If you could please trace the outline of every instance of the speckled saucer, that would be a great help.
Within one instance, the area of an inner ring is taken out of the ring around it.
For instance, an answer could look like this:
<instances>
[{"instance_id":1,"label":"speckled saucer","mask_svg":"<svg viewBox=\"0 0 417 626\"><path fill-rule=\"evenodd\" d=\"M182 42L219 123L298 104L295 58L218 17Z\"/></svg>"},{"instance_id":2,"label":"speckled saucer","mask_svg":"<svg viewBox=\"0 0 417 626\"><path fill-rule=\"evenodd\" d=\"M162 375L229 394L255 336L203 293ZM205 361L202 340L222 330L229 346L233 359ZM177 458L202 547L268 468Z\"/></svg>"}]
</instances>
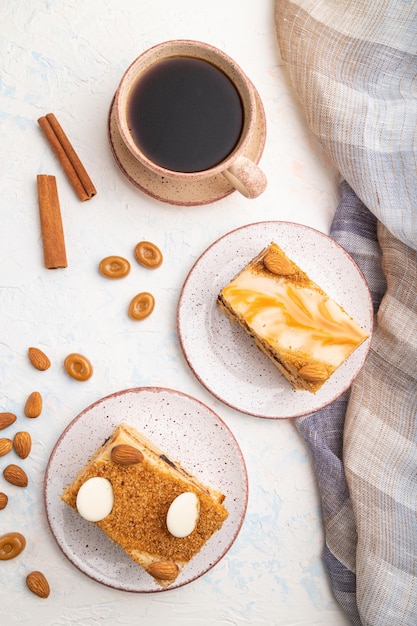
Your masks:
<instances>
[{"instance_id":1,"label":"speckled saucer","mask_svg":"<svg viewBox=\"0 0 417 626\"><path fill-rule=\"evenodd\" d=\"M216 564L228 551L238 535L246 512L248 496L248 481L245 463L236 439L224 422L208 407L192 397L178 391L155 387L143 387L124 390L102 398L87 408L71 422L61 435L51 454L45 474L44 495L47 517L52 533L65 556L82 572L98 582L113 588L134 592L159 592L165 590L116 544L109 540L99 528L88 522L60 499L63 489L70 484L95 451L122 421L129 424L140 431L173 459L177 460L205 483L222 491L226 497L224 502L229 514L221 529L213 535L198 554L189 562L169 589L182 586L201 576Z\"/></svg>"},{"instance_id":2,"label":"speckled saucer","mask_svg":"<svg viewBox=\"0 0 417 626\"><path fill-rule=\"evenodd\" d=\"M197 378L212 394L233 408L257 417L270 418L292 418L314 412L332 402L348 388L361 369L370 347L370 338L363 343L315 394L305 391L296 391L271 362L255 345L249 336L237 324L233 325L217 305L217 294L242 268L273 240L332 297L371 335L373 326L373 308L368 286L360 269L347 252L328 236L312 228L294 223L276 221L251 224L232 231L213 243L200 257L190 271L180 295L177 318L178 334L185 358Z\"/></svg>"},{"instance_id":3,"label":"speckled saucer","mask_svg":"<svg viewBox=\"0 0 417 626\"><path fill-rule=\"evenodd\" d=\"M116 123L114 102L114 98L109 111L108 124L108 133L111 150L118 166L129 181L140 190L157 200L175 205L189 206L209 204L225 197L234 192L235 188L230 184L222 174L196 181L178 182L159 175L149 170L138 161L134 157L127 148L122 139ZM258 93L253 85L257 107L257 119L255 128L244 155L258 164L264 149L266 135L266 118L264 108Z\"/></svg>"}]
</instances>

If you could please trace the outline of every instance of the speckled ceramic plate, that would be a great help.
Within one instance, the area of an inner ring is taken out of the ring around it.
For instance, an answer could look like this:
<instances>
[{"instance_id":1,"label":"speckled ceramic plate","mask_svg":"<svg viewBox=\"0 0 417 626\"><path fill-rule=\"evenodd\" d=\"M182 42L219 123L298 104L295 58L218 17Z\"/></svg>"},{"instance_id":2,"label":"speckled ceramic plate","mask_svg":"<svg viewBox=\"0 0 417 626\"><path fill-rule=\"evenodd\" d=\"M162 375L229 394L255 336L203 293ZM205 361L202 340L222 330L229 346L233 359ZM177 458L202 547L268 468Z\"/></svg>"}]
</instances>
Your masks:
<instances>
[{"instance_id":1,"label":"speckled ceramic plate","mask_svg":"<svg viewBox=\"0 0 417 626\"><path fill-rule=\"evenodd\" d=\"M121 391L103 398L87 408L70 423L59 439L50 457L45 476L44 494L47 517L52 533L65 556L82 572L98 582L113 588L134 592L158 592L163 590L140 566L132 561L119 546L110 541L100 529L86 521L59 499L63 490L72 481L94 452L122 421L136 427L171 457L178 460L204 482L223 491L229 516L219 531L213 535L204 547L187 565L168 590L185 585L208 571L226 554L238 535L246 512L248 492L246 467L239 447L233 435L221 419L208 407L192 397L170 389L144 387Z\"/></svg>"},{"instance_id":2,"label":"speckled ceramic plate","mask_svg":"<svg viewBox=\"0 0 417 626\"><path fill-rule=\"evenodd\" d=\"M108 133L111 150L117 164L124 175L135 187L157 200L175 205L188 206L203 205L217 201L236 191L221 173L203 180L189 181L185 185L161 176L149 170L135 159L126 146L122 139L116 123L113 102L110 108L108 123ZM257 107L257 119L255 128L244 155L258 163L262 155L266 137L266 120L264 108L258 92L253 85Z\"/></svg>"},{"instance_id":3,"label":"speckled ceramic plate","mask_svg":"<svg viewBox=\"0 0 417 626\"><path fill-rule=\"evenodd\" d=\"M252 341L238 325L232 325L229 320L219 309L216 303L218 293L244 266L273 240L297 263L366 330L371 334L373 321L372 301L364 276L356 264L343 248L321 232L299 224L286 222L260 222L234 230L213 243L194 264L184 284L178 306L177 322L179 338L186 360L197 378L212 394L228 405L244 413L263 418L293 418L316 411L333 401L347 389L362 367L370 346L370 340L365 341L315 394L304 391L295 391L265 355L258 350Z\"/></svg>"}]
</instances>

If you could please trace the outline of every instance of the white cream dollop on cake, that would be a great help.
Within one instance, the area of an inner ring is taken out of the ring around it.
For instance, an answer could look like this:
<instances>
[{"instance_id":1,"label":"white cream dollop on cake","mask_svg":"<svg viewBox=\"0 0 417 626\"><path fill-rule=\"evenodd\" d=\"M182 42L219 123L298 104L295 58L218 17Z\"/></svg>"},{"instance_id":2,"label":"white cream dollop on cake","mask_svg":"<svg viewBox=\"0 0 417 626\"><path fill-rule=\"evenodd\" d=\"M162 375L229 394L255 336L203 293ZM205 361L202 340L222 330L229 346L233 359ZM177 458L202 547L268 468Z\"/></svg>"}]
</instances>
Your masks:
<instances>
[{"instance_id":1,"label":"white cream dollop on cake","mask_svg":"<svg viewBox=\"0 0 417 626\"><path fill-rule=\"evenodd\" d=\"M196 494L192 492L184 492L175 498L169 507L166 520L168 530L174 537L181 538L187 537L189 535L193 532L197 524L200 509L199 500Z\"/></svg>"},{"instance_id":2,"label":"white cream dollop on cake","mask_svg":"<svg viewBox=\"0 0 417 626\"><path fill-rule=\"evenodd\" d=\"M77 494L76 501L76 507L79 514L88 521L93 522L97 522L105 518L111 513L114 503L114 495L111 482L105 478L99 477L92 477L82 484Z\"/></svg>"}]
</instances>

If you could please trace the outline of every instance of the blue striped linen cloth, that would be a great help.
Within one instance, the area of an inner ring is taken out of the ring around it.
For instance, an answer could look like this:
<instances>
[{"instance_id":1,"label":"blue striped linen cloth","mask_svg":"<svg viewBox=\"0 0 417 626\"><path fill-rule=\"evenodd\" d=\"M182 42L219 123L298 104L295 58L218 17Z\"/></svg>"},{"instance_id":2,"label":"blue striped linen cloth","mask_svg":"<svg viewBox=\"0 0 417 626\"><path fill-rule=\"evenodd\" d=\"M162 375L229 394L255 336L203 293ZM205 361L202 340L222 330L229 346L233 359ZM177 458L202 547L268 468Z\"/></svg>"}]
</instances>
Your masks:
<instances>
[{"instance_id":1,"label":"blue striped linen cloth","mask_svg":"<svg viewBox=\"0 0 417 626\"><path fill-rule=\"evenodd\" d=\"M335 597L355 626L417 626L417 55L417 2L402 0L347 0L275 0L275 22L280 52L306 116L307 121L341 174L340 203L335 212L330 235L352 255L366 276L372 295L375 313L375 325L371 349L364 366L348 392L325 409L295 420L297 429L311 451L321 497L325 535L323 557Z\"/></svg>"}]
</instances>

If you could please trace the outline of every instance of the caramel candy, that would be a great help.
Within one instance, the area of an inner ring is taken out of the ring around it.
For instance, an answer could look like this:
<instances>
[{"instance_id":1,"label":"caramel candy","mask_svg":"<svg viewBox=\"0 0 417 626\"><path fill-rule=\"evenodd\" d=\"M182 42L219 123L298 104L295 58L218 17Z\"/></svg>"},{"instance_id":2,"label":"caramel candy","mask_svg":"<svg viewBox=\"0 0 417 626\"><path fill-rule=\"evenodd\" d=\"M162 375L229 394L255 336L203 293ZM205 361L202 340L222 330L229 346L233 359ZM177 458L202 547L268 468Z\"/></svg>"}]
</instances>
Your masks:
<instances>
[{"instance_id":1,"label":"caramel candy","mask_svg":"<svg viewBox=\"0 0 417 626\"><path fill-rule=\"evenodd\" d=\"M92 377L93 372L93 368L91 362L84 356L80 354L76 353L70 353L66 358L64 362L64 366L68 374L73 378L79 381L85 381Z\"/></svg>"},{"instance_id":2,"label":"caramel candy","mask_svg":"<svg viewBox=\"0 0 417 626\"><path fill-rule=\"evenodd\" d=\"M112 279L119 279L124 277L128 275L130 271L130 265L129 261L119 256L108 256L101 261L99 265L99 269L101 274L106 277Z\"/></svg>"},{"instance_id":3,"label":"caramel candy","mask_svg":"<svg viewBox=\"0 0 417 626\"><path fill-rule=\"evenodd\" d=\"M154 308L155 302L153 295L147 292L141 292L134 297L131 302L129 308L129 315L132 319L139 320L145 319L147 317L151 314Z\"/></svg>"},{"instance_id":4,"label":"caramel candy","mask_svg":"<svg viewBox=\"0 0 417 626\"><path fill-rule=\"evenodd\" d=\"M18 556L24 549L26 545L26 541L24 536L17 532L10 532L0 537L0 560L9 560L14 558Z\"/></svg>"},{"instance_id":5,"label":"caramel candy","mask_svg":"<svg viewBox=\"0 0 417 626\"><path fill-rule=\"evenodd\" d=\"M156 268L161 265L163 260L163 256L159 248L154 244L150 242L146 241L141 241L136 245L135 250L135 256L138 262L144 266L150 268Z\"/></svg>"}]
</instances>

